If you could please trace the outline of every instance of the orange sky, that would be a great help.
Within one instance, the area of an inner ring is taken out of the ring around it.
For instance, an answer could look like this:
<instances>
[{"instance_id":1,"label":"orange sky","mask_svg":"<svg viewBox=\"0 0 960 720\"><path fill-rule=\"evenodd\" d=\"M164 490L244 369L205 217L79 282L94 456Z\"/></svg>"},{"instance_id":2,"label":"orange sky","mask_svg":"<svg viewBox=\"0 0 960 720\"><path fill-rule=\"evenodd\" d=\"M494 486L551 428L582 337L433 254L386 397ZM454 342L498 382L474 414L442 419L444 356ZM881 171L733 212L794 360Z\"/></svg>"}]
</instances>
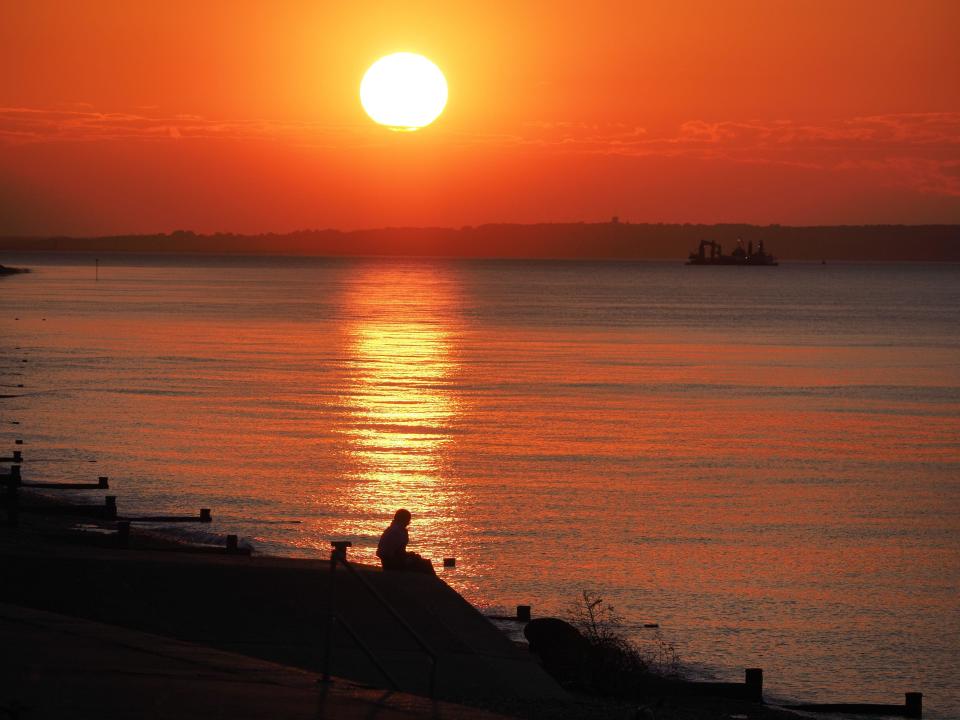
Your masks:
<instances>
[{"instance_id":1,"label":"orange sky","mask_svg":"<svg viewBox=\"0 0 960 720\"><path fill-rule=\"evenodd\" d=\"M723 2L347 2L101 2L33 0L6 4L0 17L0 234L94 234L175 230L261 232L302 228L598 220L617 214L635 222L878 223L960 222L960 2L807 1ZM370 122L357 101L359 80L375 58L400 50L424 53L444 70L451 88L447 109L435 125L416 133L393 133Z\"/></svg>"}]
</instances>

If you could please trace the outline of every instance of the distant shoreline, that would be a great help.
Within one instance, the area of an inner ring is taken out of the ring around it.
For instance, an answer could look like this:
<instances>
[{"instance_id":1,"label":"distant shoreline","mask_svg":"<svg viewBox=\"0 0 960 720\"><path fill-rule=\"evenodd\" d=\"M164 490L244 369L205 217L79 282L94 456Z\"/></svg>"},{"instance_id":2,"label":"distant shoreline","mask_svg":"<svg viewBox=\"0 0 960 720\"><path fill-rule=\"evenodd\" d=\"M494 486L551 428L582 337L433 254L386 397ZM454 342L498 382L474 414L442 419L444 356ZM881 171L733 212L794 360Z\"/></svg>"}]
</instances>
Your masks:
<instances>
[{"instance_id":1,"label":"distant shoreline","mask_svg":"<svg viewBox=\"0 0 960 720\"><path fill-rule=\"evenodd\" d=\"M426 257L460 259L621 260L684 260L703 238L719 242L729 253L741 240L744 245L764 241L767 251L786 261L960 262L960 225L921 225L803 226L731 224L637 224L615 221L603 223L493 224L455 228L388 228L346 231L329 229L260 234L211 233L201 234L183 230L167 233L82 237L0 236L0 253L93 253L353 257Z\"/></svg>"},{"instance_id":2,"label":"distant shoreline","mask_svg":"<svg viewBox=\"0 0 960 720\"><path fill-rule=\"evenodd\" d=\"M220 253L66 250L45 252L28 250L4 252L0 249L0 255L28 260L35 267L25 268L22 272L31 273L45 266L94 266L95 260L99 260L100 268L131 266L272 268L299 267L313 263L382 261L386 262L425 261L475 263L500 263L593 264L687 266L686 258L580 258L544 257L538 258L516 257L464 257L421 255L314 255L273 253L233 252ZM843 259L830 261L786 258L779 264L790 267L851 266L945 266L960 265L960 260L877 260ZM730 272L724 268L716 272Z\"/></svg>"}]
</instances>

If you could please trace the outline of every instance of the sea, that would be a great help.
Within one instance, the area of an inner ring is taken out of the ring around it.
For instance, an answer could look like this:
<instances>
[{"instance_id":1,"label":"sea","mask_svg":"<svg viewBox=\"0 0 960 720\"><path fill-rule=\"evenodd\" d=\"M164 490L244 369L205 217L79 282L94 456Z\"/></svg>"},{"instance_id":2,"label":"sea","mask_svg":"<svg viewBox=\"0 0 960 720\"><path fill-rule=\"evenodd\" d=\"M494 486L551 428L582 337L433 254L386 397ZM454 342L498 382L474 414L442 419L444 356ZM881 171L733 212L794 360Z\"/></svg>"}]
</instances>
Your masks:
<instances>
[{"instance_id":1,"label":"sea","mask_svg":"<svg viewBox=\"0 0 960 720\"><path fill-rule=\"evenodd\" d=\"M326 558L332 539L352 540L351 559L372 563L378 536L401 506L412 511L411 548L432 559L443 579L486 613L511 615L518 604L532 605L534 616L566 617L587 595L615 608L627 633L653 656L675 655L690 676L742 681L744 668L763 667L766 697L771 701L900 703L905 692L922 691L927 718L960 718L960 266L948 264L783 263L778 267L689 267L677 262L472 261L419 259L81 255L5 256L0 263L32 267L32 273L0 278L0 443L23 439L24 477L42 480L92 480L106 474L122 514L213 512L213 523L173 529L192 541L218 543L231 533L262 554Z\"/></svg>"}]
</instances>

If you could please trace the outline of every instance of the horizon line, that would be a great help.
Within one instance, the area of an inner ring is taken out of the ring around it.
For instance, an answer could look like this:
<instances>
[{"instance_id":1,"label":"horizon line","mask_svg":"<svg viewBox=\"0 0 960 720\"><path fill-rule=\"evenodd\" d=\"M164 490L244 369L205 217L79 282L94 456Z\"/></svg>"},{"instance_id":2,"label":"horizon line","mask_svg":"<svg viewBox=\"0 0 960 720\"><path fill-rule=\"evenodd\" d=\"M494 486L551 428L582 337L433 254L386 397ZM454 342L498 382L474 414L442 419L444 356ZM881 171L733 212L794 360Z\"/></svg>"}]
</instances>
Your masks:
<instances>
[{"instance_id":1,"label":"horizon line","mask_svg":"<svg viewBox=\"0 0 960 720\"><path fill-rule=\"evenodd\" d=\"M456 226L446 225L389 225L348 229L335 227L300 228L284 231L275 230L257 231L229 231L225 230L199 231L183 228L167 231L114 232L102 234L67 234L63 233L45 234L0 234L0 240L49 239L99 239L110 238L190 235L201 237L223 235L250 237L269 235L290 235L300 233L323 233L332 232L345 234L409 230L462 232L491 227L526 227L594 225L647 227L660 226L695 227L734 227L808 229L845 228L960 228L960 221L952 223L913 223L909 222L800 224L743 222L739 221L707 222L680 222L646 221L638 222L614 218L606 221L593 221L589 220L567 221L513 222L496 221Z\"/></svg>"}]
</instances>

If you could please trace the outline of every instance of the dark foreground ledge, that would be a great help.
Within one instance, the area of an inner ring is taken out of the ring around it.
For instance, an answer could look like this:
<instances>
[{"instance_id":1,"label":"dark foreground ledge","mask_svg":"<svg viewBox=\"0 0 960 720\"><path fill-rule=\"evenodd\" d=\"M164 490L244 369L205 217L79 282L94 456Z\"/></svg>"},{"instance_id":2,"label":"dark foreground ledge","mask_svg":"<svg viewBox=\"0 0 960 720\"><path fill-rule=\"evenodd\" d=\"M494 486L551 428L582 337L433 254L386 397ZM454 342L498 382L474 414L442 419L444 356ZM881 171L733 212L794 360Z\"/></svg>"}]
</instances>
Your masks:
<instances>
[{"instance_id":1,"label":"dark foreground ledge","mask_svg":"<svg viewBox=\"0 0 960 720\"><path fill-rule=\"evenodd\" d=\"M336 574L337 610L400 682L401 694L425 695L430 674L430 661L392 617L382 611L356 579L342 569L331 574L329 561L192 552L173 542L165 544L133 533L127 548L90 544L90 539L67 534L78 518L34 512L23 516L18 527L0 524L0 601L106 624L120 632L125 629L192 643L202 652L239 654L321 676L331 585ZM536 720L635 720L646 707L660 720L717 720L740 714L759 720L795 720L796 714L747 700L655 694L639 703L572 695L563 691L529 652L514 645L471 605L438 578L355 566L427 641L438 654L437 696L446 702L483 708L492 713ZM384 679L339 624L333 634L331 675L384 689ZM6 651L0 654L0 719L9 710L2 677L15 677L22 659ZM48 668L34 678L40 683L49 682L58 654L48 646L36 668ZM141 717L153 710L153 704L136 712L89 714L101 720L117 717ZM158 669L156 678L144 677L143 702L155 702L156 695L147 686L163 674ZM319 717L368 718L381 715L366 710ZM108 691L109 677L90 682L91 695ZM443 714L424 713L419 707L406 717L451 717ZM287 715L230 714L237 720ZM116 521L87 519L109 530ZM30 502L40 504L41 496L33 491ZM183 689L187 697L207 691ZM154 713L160 720L181 715ZM18 717L57 717L22 713ZM70 664L73 669L86 667L82 662ZM113 674L124 676L122 664Z\"/></svg>"},{"instance_id":2,"label":"dark foreground ledge","mask_svg":"<svg viewBox=\"0 0 960 720\"><path fill-rule=\"evenodd\" d=\"M328 562L278 558L99 548L25 537L22 529L0 529L0 563L5 569L0 588L0 601L51 611L200 644L314 672L322 671L327 630L332 576ZM436 577L386 573L370 568L360 570L438 653L437 696L449 701L482 704L509 698L530 702L563 701L566 695L529 654L517 648L465 600ZM337 610L399 682L402 691L426 696L430 662L405 631L371 598L357 580L341 569L336 574ZM383 688L383 678L351 636L337 628L332 636L331 674Z\"/></svg>"},{"instance_id":3,"label":"dark foreground ledge","mask_svg":"<svg viewBox=\"0 0 960 720\"><path fill-rule=\"evenodd\" d=\"M148 717L158 720L205 720L224 716L238 720L269 718L314 720L376 718L380 720L406 720L419 717L440 720L500 720L503 716L479 709L400 693L387 693L339 678L321 685L317 674L142 632L0 603L0 635L4 640L4 651L0 656L0 717L28 720L58 720L64 718L97 719Z\"/></svg>"}]
</instances>

